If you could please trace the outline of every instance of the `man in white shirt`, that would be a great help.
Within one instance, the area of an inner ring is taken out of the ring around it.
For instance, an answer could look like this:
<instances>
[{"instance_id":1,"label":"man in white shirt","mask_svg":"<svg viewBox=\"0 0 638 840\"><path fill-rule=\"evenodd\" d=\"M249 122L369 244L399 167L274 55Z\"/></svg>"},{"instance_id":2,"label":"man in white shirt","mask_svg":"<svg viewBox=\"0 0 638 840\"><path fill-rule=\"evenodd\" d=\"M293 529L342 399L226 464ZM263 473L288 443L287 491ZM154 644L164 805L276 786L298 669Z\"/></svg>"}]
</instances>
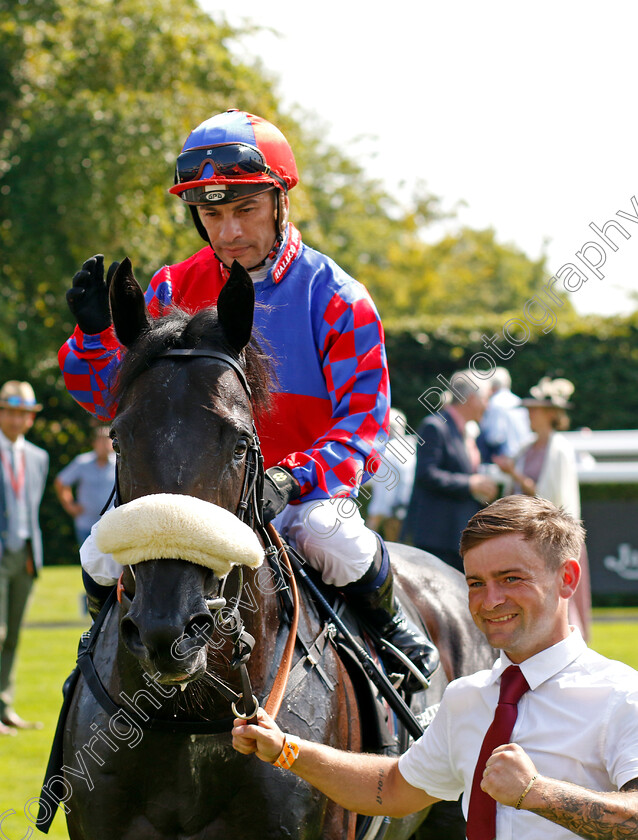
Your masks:
<instances>
[{"instance_id":1,"label":"man in white shirt","mask_svg":"<svg viewBox=\"0 0 638 840\"><path fill-rule=\"evenodd\" d=\"M478 769L476 785L496 803L496 840L557 840L570 837L615 838L638 836L638 671L589 651L577 629L568 625L567 606L581 576L578 560L584 533L578 522L548 501L536 497L512 496L500 499L474 515L462 535L461 548L469 590L469 607L474 621L501 655L491 670L458 679L447 687L439 712L426 732L400 759L343 752L285 735L261 709L256 726L235 721L233 741L236 750L288 768L349 810L360 813L400 817L422 809L441 799L455 800L463 793L463 810L467 817L479 752L495 713L503 670L512 665L519 666L529 688L518 701L516 720L508 742L498 745ZM468 825L468 837L485 837L485 825Z\"/></svg>"}]
</instances>

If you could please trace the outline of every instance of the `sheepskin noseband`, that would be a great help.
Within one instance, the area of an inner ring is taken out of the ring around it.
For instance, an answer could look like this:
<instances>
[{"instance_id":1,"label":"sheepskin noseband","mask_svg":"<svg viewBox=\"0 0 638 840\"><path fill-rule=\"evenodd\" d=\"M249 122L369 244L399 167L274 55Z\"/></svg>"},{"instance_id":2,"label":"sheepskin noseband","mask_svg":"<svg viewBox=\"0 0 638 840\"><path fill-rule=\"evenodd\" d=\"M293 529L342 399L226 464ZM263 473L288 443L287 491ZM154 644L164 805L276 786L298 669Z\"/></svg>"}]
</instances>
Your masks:
<instances>
[{"instance_id":1,"label":"sheepskin noseband","mask_svg":"<svg viewBox=\"0 0 638 840\"><path fill-rule=\"evenodd\" d=\"M227 510L216 505L191 496L175 494L154 494L139 498L106 512L101 519L96 530L96 545L101 552L112 555L120 565L130 565L153 559L178 558L212 569L218 577L226 576L233 565L245 565L255 568L263 562L264 550L252 529Z\"/></svg>"}]
</instances>

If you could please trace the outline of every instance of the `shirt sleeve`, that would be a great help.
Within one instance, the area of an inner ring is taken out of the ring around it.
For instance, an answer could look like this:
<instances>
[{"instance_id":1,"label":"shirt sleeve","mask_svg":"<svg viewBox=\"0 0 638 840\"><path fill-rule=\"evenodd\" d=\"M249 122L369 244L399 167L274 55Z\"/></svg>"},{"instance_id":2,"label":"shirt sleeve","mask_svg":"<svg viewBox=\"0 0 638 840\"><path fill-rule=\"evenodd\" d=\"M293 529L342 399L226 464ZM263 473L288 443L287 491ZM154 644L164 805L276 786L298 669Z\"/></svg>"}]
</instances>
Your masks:
<instances>
[{"instance_id":1,"label":"shirt sleeve","mask_svg":"<svg viewBox=\"0 0 638 840\"><path fill-rule=\"evenodd\" d=\"M334 292L325 308L318 328L317 343L324 378L332 409L332 423L307 451L291 453L279 463L290 469L300 485L303 500L340 496L357 496L360 485L379 469L389 429L389 381L383 329L374 305L364 288L356 284L361 289L350 301L339 291Z\"/></svg>"},{"instance_id":2,"label":"shirt sleeve","mask_svg":"<svg viewBox=\"0 0 638 840\"><path fill-rule=\"evenodd\" d=\"M451 763L450 724L449 706L444 695L440 707L433 720L424 733L399 759L399 771L406 781L413 786L423 790L433 797L449 801L457 800L464 790L464 781L461 775L455 771Z\"/></svg>"},{"instance_id":3,"label":"shirt sleeve","mask_svg":"<svg viewBox=\"0 0 638 840\"><path fill-rule=\"evenodd\" d=\"M605 746L605 758L610 779L619 789L630 780L638 779L638 692L629 693L621 691L614 708L610 709L609 724Z\"/></svg>"},{"instance_id":4,"label":"shirt sleeve","mask_svg":"<svg viewBox=\"0 0 638 840\"><path fill-rule=\"evenodd\" d=\"M111 393L123 351L112 326L101 333L94 335L86 335L77 326L71 336L62 346L58 354L59 363L68 392L83 408L100 420L108 422L115 414L117 406L111 397ZM165 266L154 275L145 296L150 313L153 318L160 314L170 305L172 298L172 288L169 267Z\"/></svg>"},{"instance_id":5,"label":"shirt sleeve","mask_svg":"<svg viewBox=\"0 0 638 840\"><path fill-rule=\"evenodd\" d=\"M56 478L64 485L71 486L78 481L80 473L78 459L76 457L65 467L57 474Z\"/></svg>"},{"instance_id":6,"label":"shirt sleeve","mask_svg":"<svg viewBox=\"0 0 638 840\"><path fill-rule=\"evenodd\" d=\"M77 326L74 333L62 346L58 354L59 363L67 389L72 397L84 408L100 420L108 420L114 415L116 406L112 402L110 392L119 364L121 348L112 327L96 335L86 335Z\"/></svg>"}]
</instances>

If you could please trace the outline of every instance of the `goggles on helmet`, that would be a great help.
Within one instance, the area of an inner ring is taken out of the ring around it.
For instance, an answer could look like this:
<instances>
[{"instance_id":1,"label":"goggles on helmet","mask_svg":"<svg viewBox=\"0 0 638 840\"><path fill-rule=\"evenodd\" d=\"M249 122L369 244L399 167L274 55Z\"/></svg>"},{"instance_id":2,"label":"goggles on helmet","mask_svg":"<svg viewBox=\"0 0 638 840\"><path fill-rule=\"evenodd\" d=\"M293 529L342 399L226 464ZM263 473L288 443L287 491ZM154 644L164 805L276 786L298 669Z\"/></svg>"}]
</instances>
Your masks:
<instances>
[{"instance_id":1,"label":"goggles on helmet","mask_svg":"<svg viewBox=\"0 0 638 840\"><path fill-rule=\"evenodd\" d=\"M274 180L285 189L285 182L271 171L261 151L255 147L244 143L227 143L213 146L197 147L183 152L178 156L176 164L176 183L180 184L198 180L207 164L211 165L214 171L213 177L218 177L231 179L265 175Z\"/></svg>"}]
</instances>

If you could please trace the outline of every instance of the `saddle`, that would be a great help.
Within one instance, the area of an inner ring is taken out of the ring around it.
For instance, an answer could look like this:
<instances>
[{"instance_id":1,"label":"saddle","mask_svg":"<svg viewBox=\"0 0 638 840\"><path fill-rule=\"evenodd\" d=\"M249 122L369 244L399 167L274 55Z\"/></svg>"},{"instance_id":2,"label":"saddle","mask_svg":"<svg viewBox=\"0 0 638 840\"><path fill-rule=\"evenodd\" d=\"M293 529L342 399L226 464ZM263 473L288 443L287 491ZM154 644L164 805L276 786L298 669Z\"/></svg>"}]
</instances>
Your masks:
<instances>
[{"instance_id":1,"label":"saddle","mask_svg":"<svg viewBox=\"0 0 638 840\"><path fill-rule=\"evenodd\" d=\"M395 687L385 670L379 652L378 642L368 631L356 613L348 604L341 591L322 582L320 576L306 565L294 549L286 545L291 564L300 587L304 587L320 615L324 616L325 622L318 638L309 646L297 637L298 642L309 652L297 664L290 674L289 685L296 669L321 666L315 654L324 648L327 640L331 641L351 679L356 693L363 724L364 747L366 751L399 754L407 747L410 737L415 740L423 734L424 726L433 718L433 712L425 707L424 691L418 695L419 716L415 715L406 701L410 698Z\"/></svg>"}]
</instances>

